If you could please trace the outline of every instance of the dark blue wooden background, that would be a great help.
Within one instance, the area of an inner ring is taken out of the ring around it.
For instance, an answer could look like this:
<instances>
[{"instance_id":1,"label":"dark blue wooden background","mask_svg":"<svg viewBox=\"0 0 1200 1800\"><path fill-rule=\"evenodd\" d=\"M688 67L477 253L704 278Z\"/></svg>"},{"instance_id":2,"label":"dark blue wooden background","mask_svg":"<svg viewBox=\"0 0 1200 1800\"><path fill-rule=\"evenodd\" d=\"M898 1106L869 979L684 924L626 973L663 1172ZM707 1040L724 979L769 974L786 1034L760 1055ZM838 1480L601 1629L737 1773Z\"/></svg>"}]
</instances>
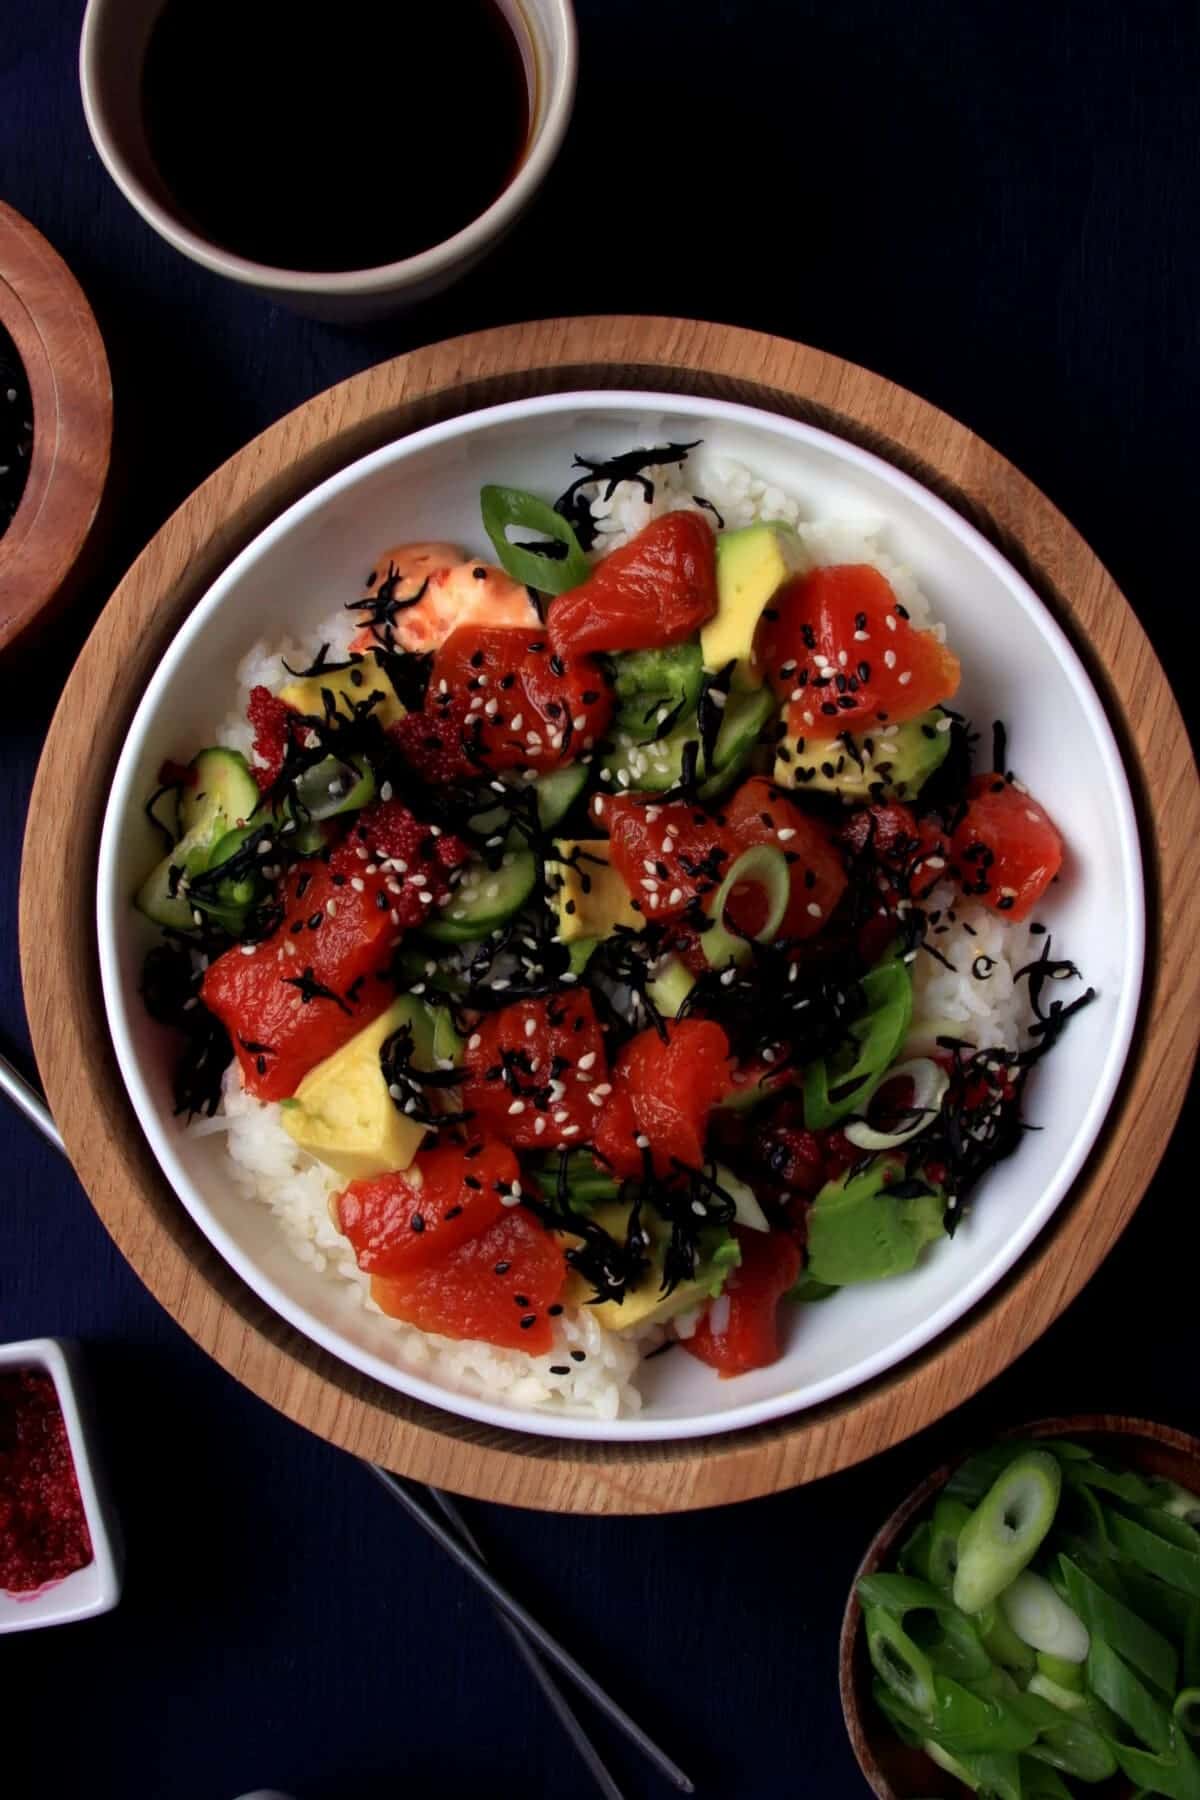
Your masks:
<instances>
[{"instance_id":1,"label":"dark blue wooden background","mask_svg":"<svg viewBox=\"0 0 1200 1800\"><path fill-rule=\"evenodd\" d=\"M197 269L159 242L113 190L86 138L75 82L80 0L0 0L0 194L50 235L94 301L112 360L124 458L108 585L196 481L284 410L380 358L465 329L541 315L610 309L707 316L807 340L885 373L955 414L1023 467L1090 537L1182 685L1197 603L1195 434L1200 363L1200 45L1194 6L1177 0L579 0L583 74L576 119L560 167L531 213L494 261L420 314L359 334L302 321ZM67 1333L84 1339L101 1393L111 1467L129 1540L128 1591L116 1614L81 1628L0 1639L4 1745L41 1745L37 1779L0 1781L14 1795L225 1800L257 1784L287 1788L303 1800L383 1800L384 1796L585 1794L585 1779L487 1612L353 1462L270 1412L196 1352L115 1253L72 1177L14 1116L0 1113L0 1325L4 1338ZM716 1797L854 1797L865 1791L844 1739L835 1683L835 1631L857 1555L882 1514L943 1449L1034 1413L1082 1407L1134 1411L1200 1430L1193 1172L1185 1129L1118 1252L1054 1330L972 1406L871 1466L768 1502L683 1519L584 1521L476 1508L476 1520L509 1576ZM17 970L16 893L27 796L44 731L79 637L107 593L102 578L31 670L0 673L0 1040L28 1053ZM380 194L404 205L403 85L421 72L373 70L366 59L364 97L399 107L395 172L379 170ZM631 1798L668 1791L601 1732ZM70 830L70 795L34 829Z\"/></svg>"}]
</instances>

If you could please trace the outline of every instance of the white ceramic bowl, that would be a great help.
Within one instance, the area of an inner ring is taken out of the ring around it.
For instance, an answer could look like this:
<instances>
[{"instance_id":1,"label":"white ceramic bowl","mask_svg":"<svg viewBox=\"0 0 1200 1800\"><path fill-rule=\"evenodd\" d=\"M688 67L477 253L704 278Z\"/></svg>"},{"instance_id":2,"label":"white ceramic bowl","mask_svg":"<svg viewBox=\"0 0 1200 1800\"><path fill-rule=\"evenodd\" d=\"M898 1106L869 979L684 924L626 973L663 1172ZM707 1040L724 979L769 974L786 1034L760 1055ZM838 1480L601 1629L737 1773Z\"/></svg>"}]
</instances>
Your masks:
<instances>
[{"instance_id":1,"label":"white ceramic bowl","mask_svg":"<svg viewBox=\"0 0 1200 1800\"><path fill-rule=\"evenodd\" d=\"M388 1385L475 1419L563 1437L649 1441L729 1430L825 1401L899 1362L958 1320L1008 1269L1048 1220L1076 1177L1113 1097L1129 1046L1141 984L1144 918L1138 837L1127 782L1105 714L1072 647L1026 582L961 516L889 464L820 430L755 410L706 400L608 392L535 398L456 418L385 447L327 481L290 508L237 557L191 614L164 658L135 716L114 778L99 863L98 926L103 987L116 1050L135 1109L165 1174L204 1233L263 1299L322 1346ZM240 1199L224 1175L218 1139L187 1137L170 1112L168 1040L143 1012L136 988L150 929L128 902L155 851L143 836L141 805L164 758L192 754L227 710L234 667L258 637L305 631L327 616L338 596L353 597L378 547L410 538L445 539L483 550L478 488L497 480L551 496L565 485L573 452L604 456L631 445L698 438L743 461L801 498L814 515L874 513L888 520L888 546L913 567L962 660L965 678L958 704L987 731L995 718L1007 721L1013 764L1064 829L1070 852L1064 876L1039 913L1100 994L1031 1082L1027 1115L1037 1126L1014 1156L990 1173L955 1241L942 1244L910 1275L855 1289L794 1316L784 1357L771 1367L726 1383L684 1354L658 1359L643 1367L644 1411L632 1418L603 1423L523 1412L448 1391L402 1369L390 1358L388 1324L363 1309L347 1285L298 1262L266 1209Z\"/></svg>"},{"instance_id":2,"label":"white ceramic bowl","mask_svg":"<svg viewBox=\"0 0 1200 1800\"><path fill-rule=\"evenodd\" d=\"M121 1549L117 1523L91 1443L92 1429L85 1384L77 1347L60 1339L45 1338L0 1345L0 1374L30 1367L50 1374L61 1407L93 1549L92 1561L72 1574L27 1595L0 1592L0 1634L80 1621L109 1611L117 1604L121 1589Z\"/></svg>"},{"instance_id":3,"label":"white ceramic bowl","mask_svg":"<svg viewBox=\"0 0 1200 1800\"><path fill-rule=\"evenodd\" d=\"M524 61L530 97L530 122L526 149L515 175L494 202L459 232L419 254L378 267L353 271L321 272L278 268L235 254L203 237L180 217L149 153L142 117L141 71L151 30L166 0L88 0L81 34L79 68L84 114L95 148L114 182L143 219L176 249L208 269L318 318L360 323L424 301L462 276L494 247L525 209L555 161L572 114L577 78L577 32L571 0L497 0L514 31ZM336 29L336 8L332 9L329 29Z\"/></svg>"}]
</instances>

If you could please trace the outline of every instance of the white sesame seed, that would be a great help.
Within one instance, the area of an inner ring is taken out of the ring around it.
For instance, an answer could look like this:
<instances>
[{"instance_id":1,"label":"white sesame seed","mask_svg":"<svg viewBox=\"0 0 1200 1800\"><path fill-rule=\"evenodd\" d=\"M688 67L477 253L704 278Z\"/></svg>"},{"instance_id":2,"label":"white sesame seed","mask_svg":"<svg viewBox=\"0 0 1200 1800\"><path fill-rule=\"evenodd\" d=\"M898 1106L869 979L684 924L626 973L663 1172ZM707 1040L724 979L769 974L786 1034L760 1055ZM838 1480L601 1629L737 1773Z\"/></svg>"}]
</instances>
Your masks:
<instances>
[{"instance_id":1,"label":"white sesame seed","mask_svg":"<svg viewBox=\"0 0 1200 1800\"><path fill-rule=\"evenodd\" d=\"M803 719L806 725L812 726L814 722L814 714L810 711L805 711L803 714Z\"/></svg>"},{"instance_id":2,"label":"white sesame seed","mask_svg":"<svg viewBox=\"0 0 1200 1800\"><path fill-rule=\"evenodd\" d=\"M650 1148L650 1139L643 1133L638 1133L635 1138L635 1146L641 1150Z\"/></svg>"},{"instance_id":3,"label":"white sesame seed","mask_svg":"<svg viewBox=\"0 0 1200 1800\"><path fill-rule=\"evenodd\" d=\"M612 1093L612 1083L606 1083L597 1084L593 1091L598 1094L604 1099Z\"/></svg>"},{"instance_id":4,"label":"white sesame seed","mask_svg":"<svg viewBox=\"0 0 1200 1800\"><path fill-rule=\"evenodd\" d=\"M837 658L839 666L843 668L847 666L848 660L848 653L844 650L839 650Z\"/></svg>"},{"instance_id":5,"label":"white sesame seed","mask_svg":"<svg viewBox=\"0 0 1200 1800\"><path fill-rule=\"evenodd\" d=\"M432 904L434 899L433 894L429 891L424 889L418 891L418 899L421 904Z\"/></svg>"},{"instance_id":6,"label":"white sesame seed","mask_svg":"<svg viewBox=\"0 0 1200 1800\"><path fill-rule=\"evenodd\" d=\"M886 626L888 630L895 632L897 628L896 618L890 613L885 616Z\"/></svg>"},{"instance_id":7,"label":"white sesame seed","mask_svg":"<svg viewBox=\"0 0 1200 1800\"><path fill-rule=\"evenodd\" d=\"M938 733L948 733L952 729L953 721L950 717L944 717L938 721L935 728Z\"/></svg>"},{"instance_id":8,"label":"white sesame seed","mask_svg":"<svg viewBox=\"0 0 1200 1800\"><path fill-rule=\"evenodd\" d=\"M869 633L864 630L856 630L854 634L854 641L861 642L869 641Z\"/></svg>"},{"instance_id":9,"label":"white sesame seed","mask_svg":"<svg viewBox=\"0 0 1200 1800\"><path fill-rule=\"evenodd\" d=\"M255 954L257 946L244 944L240 946L241 952L244 956L251 956ZM196 915L198 920L200 915Z\"/></svg>"},{"instance_id":10,"label":"white sesame seed","mask_svg":"<svg viewBox=\"0 0 1200 1800\"><path fill-rule=\"evenodd\" d=\"M326 901L325 910L329 917L335 917L337 912L337 903L332 897Z\"/></svg>"},{"instance_id":11,"label":"white sesame seed","mask_svg":"<svg viewBox=\"0 0 1200 1800\"><path fill-rule=\"evenodd\" d=\"M804 689L797 687L790 692L789 699L790 703L799 703L804 697Z\"/></svg>"},{"instance_id":12,"label":"white sesame seed","mask_svg":"<svg viewBox=\"0 0 1200 1800\"><path fill-rule=\"evenodd\" d=\"M723 972L719 979L722 986L731 986L736 977L736 970L732 968Z\"/></svg>"},{"instance_id":13,"label":"white sesame seed","mask_svg":"<svg viewBox=\"0 0 1200 1800\"><path fill-rule=\"evenodd\" d=\"M539 1136L543 1134L546 1128L546 1119L540 1114L534 1118L534 1131L535 1135Z\"/></svg>"},{"instance_id":14,"label":"white sesame seed","mask_svg":"<svg viewBox=\"0 0 1200 1800\"><path fill-rule=\"evenodd\" d=\"M1026 817L1030 822L1037 823L1041 823L1041 815L1034 809L1026 808Z\"/></svg>"},{"instance_id":15,"label":"white sesame seed","mask_svg":"<svg viewBox=\"0 0 1200 1800\"><path fill-rule=\"evenodd\" d=\"M585 1071L590 1070L594 1065L596 1058L596 1052L590 1051L578 1058L577 1066L580 1070Z\"/></svg>"},{"instance_id":16,"label":"white sesame seed","mask_svg":"<svg viewBox=\"0 0 1200 1800\"><path fill-rule=\"evenodd\" d=\"M520 1099L516 1099L509 1104L508 1111L509 1116L515 1116L521 1114L525 1111L525 1102Z\"/></svg>"},{"instance_id":17,"label":"white sesame seed","mask_svg":"<svg viewBox=\"0 0 1200 1800\"><path fill-rule=\"evenodd\" d=\"M719 709L724 709L728 697L724 690L714 687L709 690L708 697L712 704Z\"/></svg>"},{"instance_id":18,"label":"white sesame seed","mask_svg":"<svg viewBox=\"0 0 1200 1800\"><path fill-rule=\"evenodd\" d=\"M820 918L823 914L823 909L817 902L809 902L807 906L807 911L809 915L815 918Z\"/></svg>"},{"instance_id":19,"label":"white sesame seed","mask_svg":"<svg viewBox=\"0 0 1200 1800\"><path fill-rule=\"evenodd\" d=\"M777 830L776 835L780 841L789 841L796 836L796 828L788 827L784 827Z\"/></svg>"},{"instance_id":20,"label":"white sesame seed","mask_svg":"<svg viewBox=\"0 0 1200 1800\"><path fill-rule=\"evenodd\" d=\"M884 658L885 666L889 669L896 667L897 658L896 653L889 648L884 654Z\"/></svg>"},{"instance_id":21,"label":"white sesame seed","mask_svg":"<svg viewBox=\"0 0 1200 1800\"><path fill-rule=\"evenodd\" d=\"M477 1049L482 1042L480 1033L474 1033L468 1038L467 1045L467 1049L472 1050Z\"/></svg>"}]
</instances>

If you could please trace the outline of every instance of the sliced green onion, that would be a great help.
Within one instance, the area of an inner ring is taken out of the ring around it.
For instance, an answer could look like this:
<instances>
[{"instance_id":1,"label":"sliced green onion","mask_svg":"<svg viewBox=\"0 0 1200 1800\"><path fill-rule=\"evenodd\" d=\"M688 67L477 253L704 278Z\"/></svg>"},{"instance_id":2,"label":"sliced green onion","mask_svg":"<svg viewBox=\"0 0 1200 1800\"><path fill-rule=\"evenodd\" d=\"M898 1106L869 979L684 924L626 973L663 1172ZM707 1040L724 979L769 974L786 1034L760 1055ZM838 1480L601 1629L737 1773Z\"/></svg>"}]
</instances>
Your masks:
<instances>
[{"instance_id":1,"label":"sliced green onion","mask_svg":"<svg viewBox=\"0 0 1200 1800\"><path fill-rule=\"evenodd\" d=\"M1153 1754L1118 1743L1113 1746L1117 1761L1128 1778L1146 1789L1152 1794L1166 1796L1168 1800L1200 1800L1200 1763L1185 1737L1177 1737L1172 1750L1159 1754Z\"/></svg>"},{"instance_id":2,"label":"sliced green onion","mask_svg":"<svg viewBox=\"0 0 1200 1800\"><path fill-rule=\"evenodd\" d=\"M1113 1511L1108 1516L1109 1534L1117 1550L1152 1575L1195 1598L1200 1599L1200 1554L1168 1541L1134 1520ZM1186 1526L1181 1526L1183 1532L1191 1529Z\"/></svg>"},{"instance_id":3,"label":"sliced green onion","mask_svg":"<svg viewBox=\"0 0 1200 1800\"><path fill-rule=\"evenodd\" d=\"M740 884L759 885L767 896L767 917L754 937L757 942L770 943L777 935L788 907L790 896L790 873L784 852L774 846L755 845L742 852L731 865L707 909L715 923L700 936L706 959L713 968L745 960L751 953L746 938L732 933L724 924L724 912L734 888Z\"/></svg>"},{"instance_id":4,"label":"sliced green onion","mask_svg":"<svg viewBox=\"0 0 1200 1800\"><path fill-rule=\"evenodd\" d=\"M1088 1701L1084 1694L1062 1685L1039 1670L1030 1676L1025 1692L1042 1698L1062 1711L1070 1713L1087 1713Z\"/></svg>"},{"instance_id":5,"label":"sliced green onion","mask_svg":"<svg viewBox=\"0 0 1200 1800\"><path fill-rule=\"evenodd\" d=\"M927 1756L940 1768L962 1782L973 1791L978 1791L978 1783L964 1764L931 1738L922 1743L921 1747Z\"/></svg>"},{"instance_id":6,"label":"sliced green onion","mask_svg":"<svg viewBox=\"0 0 1200 1800\"><path fill-rule=\"evenodd\" d=\"M1173 1708L1173 1717L1180 1730L1191 1738L1200 1738L1200 1687L1189 1687L1181 1690L1176 1697Z\"/></svg>"},{"instance_id":7,"label":"sliced green onion","mask_svg":"<svg viewBox=\"0 0 1200 1800\"><path fill-rule=\"evenodd\" d=\"M871 1127L864 1118L853 1120L843 1128L844 1135L855 1147L870 1151L891 1149L917 1136L933 1123L949 1085L949 1076L940 1066L927 1057L911 1059L887 1068L885 1077L886 1082L906 1077L913 1082L912 1117L910 1122L894 1132L884 1132Z\"/></svg>"},{"instance_id":8,"label":"sliced green onion","mask_svg":"<svg viewBox=\"0 0 1200 1800\"><path fill-rule=\"evenodd\" d=\"M932 1527L930 1521L926 1520L920 1523L902 1546L898 1554L898 1564L901 1571L912 1578L928 1581L929 1557L932 1539ZM794 1288L789 1297L801 1297ZM798 1288L806 1277L802 1276Z\"/></svg>"},{"instance_id":9,"label":"sliced green onion","mask_svg":"<svg viewBox=\"0 0 1200 1800\"><path fill-rule=\"evenodd\" d=\"M659 966L656 974L647 984L646 992L650 1000L660 1014L670 1017L677 1017L696 979L678 957L668 956Z\"/></svg>"},{"instance_id":10,"label":"sliced green onion","mask_svg":"<svg viewBox=\"0 0 1200 1800\"><path fill-rule=\"evenodd\" d=\"M298 811L310 820L320 821L351 811L359 810L371 801L375 794L375 777L369 764L363 759L345 759L331 755L304 771L295 781L294 790Z\"/></svg>"},{"instance_id":11,"label":"sliced green onion","mask_svg":"<svg viewBox=\"0 0 1200 1800\"><path fill-rule=\"evenodd\" d=\"M1103 1736L1082 1717L1063 1717L1060 1723L1044 1728L1036 1743L1028 1747L1028 1756L1087 1783L1096 1783L1107 1780L1117 1773L1117 1763L1111 1747Z\"/></svg>"},{"instance_id":12,"label":"sliced green onion","mask_svg":"<svg viewBox=\"0 0 1200 1800\"><path fill-rule=\"evenodd\" d=\"M1153 1504L1168 1515L1180 1519L1200 1532L1200 1498L1174 1481L1160 1480L1151 1484L1153 1495Z\"/></svg>"},{"instance_id":13,"label":"sliced green onion","mask_svg":"<svg viewBox=\"0 0 1200 1800\"><path fill-rule=\"evenodd\" d=\"M999 1595L1030 1562L1053 1523L1061 1491L1061 1470L1055 1458L1043 1450L1034 1450L1014 1458L979 1503L962 1530L959 1541L959 1559L953 1590L955 1604L968 1613L977 1611ZM1020 1636L1025 1636L1007 1613L1008 1621Z\"/></svg>"},{"instance_id":14,"label":"sliced green onion","mask_svg":"<svg viewBox=\"0 0 1200 1800\"><path fill-rule=\"evenodd\" d=\"M721 1163L715 1163L713 1167L714 1177L719 1186L735 1201L735 1223L748 1229L769 1233L770 1225L752 1188Z\"/></svg>"},{"instance_id":15,"label":"sliced green onion","mask_svg":"<svg viewBox=\"0 0 1200 1800\"><path fill-rule=\"evenodd\" d=\"M1021 1790L1022 1800L1073 1800L1070 1790L1054 1769L1044 1764L1022 1757L1020 1761Z\"/></svg>"},{"instance_id":16,"label":"sliced green onion","mask_svg":"<svg viewBox=\"0 0 1200 1800\"><path fill-rule=\"evenodd\" d=\"M547 503L520 489L488 484L481 489L482 521L502 567L513 579L540 592L555 596L581 585L590 574L590 565L570 523ZM558 558L514 545L508 538L508 529L513 526L538 533L567 547L565 557Z\"/></svg>"},{"instance_id":17,"label":"sliced green onion","mask_svg":"<svg viewBox=\"0 0 1200 1800\"><path fill-rule=\"evenodd\" d=\"M984 1646L994 1661L1006 1669L1025 1676L1035 1667L1036 1659L1034 1651L1013 1632L996 1603L992 1603L974 1616Z\"/></svg>"},{"instance_id":18,"label":"sliced green onion","mask_svg":"<svg viewBox=\"0 0 1200 1800\"><path fill-rule=\"evenodd\" d=\"M999 1604L1006 1620L1017 1636L1037 1651L1047 1652L1068 1662L1082 1664L1087 1658L1090 1642L1088 1630L1076 1613L1061 1599L1046 1579L1026 1569L999 1595Z\"/></svg>"},{"instance_id":19,"label":"sliced green onion","mask_svg":"<svg viewBox=\"0 0 1200 1800\"><path fill-rule=\"evenodd\" d=\"M931 1523L931 1537L928 1559L929 1579L933 1586L948 1593L952 1588L958 1561L958 1542L962 1529L971 1515L965 1504L942 1495L936 1504Z\"/></svg>"},{"instance_id":20,"label":"sliced green onion","mask_svg":"<svg viewBox=\"0 0 1200 1800\"><path fill-rule=\"evenodd\" d=\"M1082 1665L1049 1652L1039 1651L1036 1656L1037 1669L1041 1674L1060 1687L1076 1692L1082 1692L1084 1688L1084 1677Z\"/></svg>"},{"instance_id":21,"label":"sliced green onion","mask_svg":"<svg viewBox=\"0 0 1200 1800\"><path fill-rule=\"evenodd\" d=\"M893 1614L880 1607L870 1607L864 1612L868 1651L873 1667L888 1689L907 1706L924 1718L931 1719L936 1706L933 1671L929 1660L904 1630Z\"/></svg>"},{"instance_id":22,"label":"sliced green onion","mask_svg":"<svg viewBox=\"0 0 1200 1800\"><path fill-rule=\"evenodd\" d=\"M1173 1645L1122 1602L1107 1593L1070 1557L1059 1555L1058 1564L1068 1601L1088 1629L1094 1649L1098 1641L1119 1651L1121 1656L1166 1695L1176 1692L1179 1658Z\"/></svg>"},{"instance_id":23,"label":"sliced green onion","mask_svg":"<svg viewBox=\"0 0 1200 1800\"><path fill-rule=\"evenodd\" d=\"M810 1130L822 1130L837 1123L850 1112L863 1110L886 1075L908 1030L912 1004L912 984L908 966L894 957L874 966L861 981L868 1009L848 1030L857 1052L849 1062L850 1050L830 1060L819 1058L806 1069L804 1087L805 1123Z\"/></svg>"},{"instance_id":24,"label":"sliced green onion","mask_svg":"<svg viewBox=\"0 0 1200 1800\"><path fill-rule=\"evenodd\" d=\"M1173 1738L1172 1717L1166 1708L1108 1644L1098 1641L1088 1659L1088 1681L1096 1696L1151 1750L1161 1752L1169 1749Z\"/></svg>"},{"instance_id":25,"label":"sliced green onion","mask_svg":"<svg viewBox=\"0 0 1200 1800\"><path fill-rule=\"evenodd\" d=\"M1037 1739L1038 1729L1021 1711L1016 1703L1021 1697L1014 1692L979 1692L951 1679L934 1673L935 1709L931 1734L953 1752L1020 1751L1032 1745ZM998 1677L1003 1671L993 1671Z\"/></svg>"}]
</instances>

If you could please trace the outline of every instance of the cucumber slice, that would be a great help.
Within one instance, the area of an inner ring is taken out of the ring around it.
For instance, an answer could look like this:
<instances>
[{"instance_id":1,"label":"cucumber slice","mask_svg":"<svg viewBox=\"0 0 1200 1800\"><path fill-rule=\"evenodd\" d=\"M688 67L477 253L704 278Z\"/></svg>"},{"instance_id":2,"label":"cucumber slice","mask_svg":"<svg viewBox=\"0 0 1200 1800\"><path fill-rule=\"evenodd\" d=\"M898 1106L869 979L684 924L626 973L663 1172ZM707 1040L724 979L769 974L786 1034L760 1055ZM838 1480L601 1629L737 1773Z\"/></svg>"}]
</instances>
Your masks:
<instances>
[{"instance_id":1,"label":"cucumber slice","mask_svg":"<svg viewBox=\"0 0 1200 1800\"><path fill-rule=\"evenodd\" d=\"M196 781L182 789L179 809L181 831L186 837L202 826L210 826L207 842L213 844L220 832L250 819L259 803L259 790L244 757L239 752L223 747L214 747L200 752L189 766L196 772ZM224 821L217 830L217 821Z\"/></svg>"},{"instance_id":2,"label":"cucumber slice","mask_svg":"<svg viewBox=\"0 0 1200 1800\"><path fill-rule=\"evenodd\" d=\"M536 881L536 862L530 851L506 852L512 860L497 870L491 870L481 861L468 865L467 872L442 915L422 927L422 935L437 942L457 943L481 940L517 913L532 894Z\"/></svg>"},{"instance_id":3,"label":"cucumber slice","mask_svg":"<svg viewBox=\"0 0 1200 1800\"><path fill-rule=\"evenodd\" d=\"M361 758L343 759L331 755L303 772L294 783L299 822L322 821L347 812L360 810L374 798L376 789L374 774L369 764Z\"/></svg>"},{"instance_id":4,"label":"cucumber slice","mask_svg":"<svg viewBox=\"0 0 1200 1800\"><path fill-rule=\"evenodd\" d=\"M536 785L538 817L541 827L548 830L556 826L567 814L586 786L589 772L586 764L574 763L539 777Z\"/></svg>"},{"instance_id":5,"label":"cucumber slice","mask_svg":"<svg viewBox=\"0 0 1200 1800\"><path fill-rule=\"evenodd\" d=\"M207 868L212 849L237 825L251 816L259 802L259 791L244 758L237 752L218 746L200 752L190 766L196 778L180 792L179 819L182 835L175 847L156 865L135 895L135 906L156 923L182 932L195 926L194 910L187 897L187 881Z\"/></svg>"},{"instance_id":6,"label":"cucumber slice","mask_svg":"<svg viewBox=\"0 0 1200 1800\"><path fill-rule=\"evenodd\" d=\"M697 768L699 797L705 800L719 796L736 780L758 742L759 734L774 712L776 701L768 688L746 693L730 693L716 742L711 772L702 759ZM604 785L635 792L663 792L677 785L682 778L686 745L700 743L699 731L694 714L658 742L621 744L603 760L609 778Z\"/></svg>"},{"instance_id":7,"label":"cucumber slice","mask_svg":"<svg viewBox=\"0 0 1200 1800\"><path fill-rule=\"evenodd\" d=\"M585 764L574 763L539 777L536 786L538 823L544 831L555 827L568 812L586 786L589 772ZM504 829L508 823L510 815L506 806L498 805L472 816L469 822L472 831L485 838ZM509 842L518 846L524 841L515 830Z\"/></svg>"}]
</instances>

